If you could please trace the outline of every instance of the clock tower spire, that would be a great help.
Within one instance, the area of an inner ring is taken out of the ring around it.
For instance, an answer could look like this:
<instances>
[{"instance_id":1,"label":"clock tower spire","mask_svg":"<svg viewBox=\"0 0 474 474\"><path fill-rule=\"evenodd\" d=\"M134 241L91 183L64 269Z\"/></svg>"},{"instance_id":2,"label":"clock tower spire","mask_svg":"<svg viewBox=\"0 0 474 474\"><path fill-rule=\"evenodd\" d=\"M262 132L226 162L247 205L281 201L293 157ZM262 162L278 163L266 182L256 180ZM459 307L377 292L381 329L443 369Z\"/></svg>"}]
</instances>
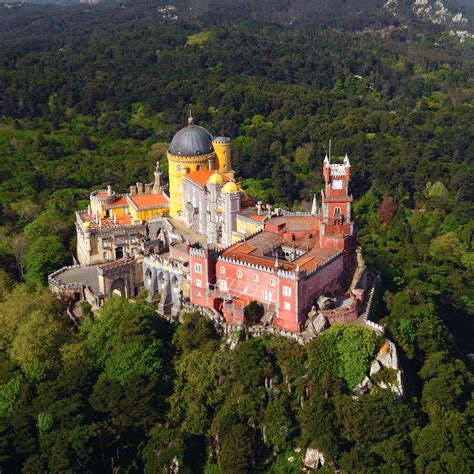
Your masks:
<instances>
[{"instance_id":1,"label":"clock tower spire","mask_svg":"<svg viewBox=\"0 0 474 474\"><path fill-rule=\"evenodd\" d=\"M322 199L322 217L320 237L322 246L344 249L346 264L350 263L351 250L353 243L352 203L353 199L350 194L349 187L351 176L351 165L347 153L341 163L332 163L330 158L326 156L323 162L323 172L325 183L325 188L321 191Z\"/></svg>"}]
</instances>

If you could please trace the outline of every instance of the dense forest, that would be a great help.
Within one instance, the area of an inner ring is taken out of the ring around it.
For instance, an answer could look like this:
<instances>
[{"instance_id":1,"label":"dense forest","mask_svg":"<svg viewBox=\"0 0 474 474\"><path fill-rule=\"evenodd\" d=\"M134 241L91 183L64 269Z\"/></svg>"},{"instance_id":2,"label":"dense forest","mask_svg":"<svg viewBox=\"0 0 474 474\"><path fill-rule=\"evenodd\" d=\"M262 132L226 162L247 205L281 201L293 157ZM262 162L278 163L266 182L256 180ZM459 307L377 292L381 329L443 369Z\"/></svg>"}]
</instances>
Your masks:
<instances>
[{"instance_id":1,"label":"dense forest","mask_svg":"<svg viewBox=\"0 0 474 474\"><path fill-rule=\"evenodd\" d=\"M238 473L247 472L301 472L301 458L307 446L321 449L327 461L321 472L466 473L474 471L472 419L472 346L474 307L473 269L474 191L474 42L460 42L442 28L415 20L407 25L387 17L344 16L344 24L303 23L296 25L264 23L257 18L219 21L211 15L186 20L165 18L154 2L138 2L92 8L25 5L0 11L0 472L176 472ZM383 342L370 331L354 326L336 326L304 347L280 337L243 339L232 350L205 318L191 313L178 325L158 317L151 303L111 298L96 315L87 315L79 328L72 327L61 306L46 289L46 275L71 260L75 245L74 210L86 206L89 192L110 183L123 192L130 183L150 179L157 158L166 171L165 151L173 134L183 125L190 106L197 122L215 133L232 137L234 167L248 193L258 199L308 211L313 194L322 188L321 164L330 139L335 156L348 153L353 169L352 189L358 238L368 264L381 271L382 279L377 318L398 348L407 394L398 402L390 391L379 389L355 399L352 391Z\"/></svg>"}]
</instances>

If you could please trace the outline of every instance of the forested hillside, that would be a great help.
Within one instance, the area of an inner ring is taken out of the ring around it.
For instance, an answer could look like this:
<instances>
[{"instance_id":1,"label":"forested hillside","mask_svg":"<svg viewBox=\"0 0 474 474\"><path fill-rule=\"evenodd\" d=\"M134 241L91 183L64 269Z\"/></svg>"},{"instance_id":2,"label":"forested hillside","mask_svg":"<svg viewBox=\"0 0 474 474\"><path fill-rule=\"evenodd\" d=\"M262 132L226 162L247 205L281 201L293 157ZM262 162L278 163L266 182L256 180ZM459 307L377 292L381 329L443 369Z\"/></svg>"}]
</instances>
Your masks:
<instances>
[{"instance_id":1,"label":"forested hillside","mask_svg":"<svg viewBox=\"0 0 474 474\"><path fill-rule=\"evenodd\" d=\"M158 472L176 461L183 472L300 472L301 454L293 449L313 446L325 452L325 472L473 472L471 375L468 369L473 335L474 110L473 42L461 43L440 27L418 22L405 25L378 17L370 25L346 16L347 24L272 24L259 21L220 21L211 15L188 20L165 18L153 2L118 5L106 4L93 8L26 5L0 11L0 266L0 470L7 472ZM122 191L131 183L150 179L157 158L166 172L165 151L172 136L184 123L190 106L197 122L212 131L232 137L234 166L250 196L295 209L309 209L311 197L321 189L321 163L331 138L334 155L348 154L353 168L352 190L358 238L369 264L383 273L378 318L399 349L408 395L399 403L383 389L353 400L354 377L361 375L382 343L369 332L341 326L305 347L277 338L244 340L231 352L217 336L212 326L194 314L176 327L158 318L150 304L111 299L96 318L89 317L79 330L72 328L58 303L44 289L47 274L70 261L74 245L74 209L85 207L89 191L110 184Z\"/></svg>"}]
</instances>

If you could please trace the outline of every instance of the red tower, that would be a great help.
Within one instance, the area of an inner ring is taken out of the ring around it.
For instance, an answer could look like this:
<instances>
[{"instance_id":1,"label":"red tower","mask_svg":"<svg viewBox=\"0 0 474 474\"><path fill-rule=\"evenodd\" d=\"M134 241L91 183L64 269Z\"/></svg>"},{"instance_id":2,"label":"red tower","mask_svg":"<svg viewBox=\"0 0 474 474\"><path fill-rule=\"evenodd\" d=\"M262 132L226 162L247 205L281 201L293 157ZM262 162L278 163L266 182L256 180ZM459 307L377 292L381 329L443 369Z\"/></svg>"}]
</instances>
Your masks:
<instances>
[{"instance_id":1,"label":"red tower","mask_svg":"<svg viewBox=\"0 0 474 474\"><path fill-rule=\"evenodd\" d=\"M331 163L329 158L326 156L323 162L323 173L325 181L325 187L322 191L322 211L321 236L321 245L325 247L333 247L346 250L347 261L348 263L351 256L353 228L352 215L352 203L353 199L349 192L349 187L351 175L351 166L347 154L342 163Z\"/></svg>"}]
</instances>

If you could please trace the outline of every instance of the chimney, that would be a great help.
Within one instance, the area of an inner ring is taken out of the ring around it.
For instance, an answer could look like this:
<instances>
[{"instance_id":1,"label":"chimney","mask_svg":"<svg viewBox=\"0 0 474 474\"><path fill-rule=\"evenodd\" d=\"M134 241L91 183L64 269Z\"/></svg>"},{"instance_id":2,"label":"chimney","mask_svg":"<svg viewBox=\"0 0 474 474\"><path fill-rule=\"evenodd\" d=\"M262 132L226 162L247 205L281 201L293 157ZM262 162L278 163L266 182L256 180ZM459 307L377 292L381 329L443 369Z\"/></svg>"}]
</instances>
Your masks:
<instances>
[{"instance_id":1,"label":"chimney","mask_svg":"<svg viewBox=\"0 0 474 474\"><path fill-rule=\"evenodd\" d=\"M262 211L262 201L258 201L257 204L257 215L261 215Z\"/></svg>"},{"instance_id":2,"label":"chimney","mask_svg":"<svg viewBox=\"0 0 474 474\"><path fill-rule=\"evenodd\" d=\"M108 185L107 188L107 194L108 196L112 196L113 194L113 190L111 185Z\"/></svg>"},{"instance_id":3,"label":"chimney","mask_svg":"<svg viewBox=\"0 0 474 474\"><path fill-rule=\"evenodd\" d=\"M152 184L152 183L150 184L145 184L145 194L151 194Z\"/></svg>"},{"instance_id":4,"label":"chimney","mask_svg":"<svg viewBox=\"0 0 474 474\"><path fill-rule=\"evenodd\" d=\"M137 193L136 186L132 185L130 185L130 195L135 195Z\"/></svg>"},{"instance_id":5,"label":"chimney","mask_svg":"<svg viewBox=\"0 0 474 474\"><path fill-rule=\"evenodd\" d=\"M136 185L137 189L137 193L139 194L143 194L143 183L139 182L137 182Z\"/></svg>"}]
</instances>

